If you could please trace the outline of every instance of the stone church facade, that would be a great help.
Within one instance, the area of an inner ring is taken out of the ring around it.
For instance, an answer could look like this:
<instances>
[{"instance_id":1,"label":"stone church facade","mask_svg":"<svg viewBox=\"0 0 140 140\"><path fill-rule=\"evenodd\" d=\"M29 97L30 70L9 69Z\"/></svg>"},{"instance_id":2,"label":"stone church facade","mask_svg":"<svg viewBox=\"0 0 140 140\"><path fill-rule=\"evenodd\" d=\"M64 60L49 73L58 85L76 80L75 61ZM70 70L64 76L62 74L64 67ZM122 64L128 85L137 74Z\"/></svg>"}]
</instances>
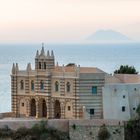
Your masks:
<instances>
[{"instance_id":1,"label":"stone church facade","mask_svg":"<svg viewBox=\"0 0 140 140\"><path fill-rule=\"evenodd\" d=\"M35 69L33 70L30 63L27 66L26 70L19 70L17 63L13 64L11 78L11 84L12 106L12 111L15 115L15 117L33 117L40 118L44 117L48 118L77 119L90 117L91 118L103 118L102 92L102 88L105 82L105 72L104 72L97 68L89 67L81 67L71 63L65 66L60 66L57 64L55 64L55 59L53 51L45 53L43 46L42 50L36 52L35 61Z\"/></svg>"}]
</instances>

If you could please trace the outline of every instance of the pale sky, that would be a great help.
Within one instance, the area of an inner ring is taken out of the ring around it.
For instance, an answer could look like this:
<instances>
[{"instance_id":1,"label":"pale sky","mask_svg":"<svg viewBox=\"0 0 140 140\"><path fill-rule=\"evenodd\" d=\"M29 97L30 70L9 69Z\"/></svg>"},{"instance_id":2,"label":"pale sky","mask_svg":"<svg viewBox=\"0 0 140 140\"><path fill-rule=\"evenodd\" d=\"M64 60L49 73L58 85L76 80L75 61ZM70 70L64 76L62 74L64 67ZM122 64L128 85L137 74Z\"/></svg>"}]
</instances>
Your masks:
<instances>
[{"instance_id":1,"label":"pale sky","mask_svg":"<svg viewBox=\"0 0 140 140\"><path fill-rule=\"evenodd\" d=\"M80 41L84 40L90 35L98 30L103 29L110 29L115 30L122 33L135 40L140 40L140 0L0 0L0 43L13 42L69 42Z\"/></svg>"}]
</instances>

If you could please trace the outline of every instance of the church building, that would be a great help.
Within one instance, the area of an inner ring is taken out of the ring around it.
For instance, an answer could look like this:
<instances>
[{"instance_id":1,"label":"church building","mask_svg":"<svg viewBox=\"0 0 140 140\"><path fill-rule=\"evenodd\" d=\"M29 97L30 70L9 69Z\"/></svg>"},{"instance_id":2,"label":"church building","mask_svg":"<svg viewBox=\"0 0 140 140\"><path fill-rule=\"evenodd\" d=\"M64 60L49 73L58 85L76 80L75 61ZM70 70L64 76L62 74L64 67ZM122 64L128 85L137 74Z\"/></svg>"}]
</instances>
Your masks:
<instances>
[{"instance_id":1,"label":"church building","mask_svg":"<svg viewBox=\"0 0 140 140\"><path fill-rule=\"evenodd\" d=\"M42 117L53 119L55 118L58 119L60 118L65 119L96 118L97 119L103 118L103 108L102 89L105 83L105 77L106 73L99 69L94 67L81 67L73 63L68 64L64 66L59 66L55 61L55 57L53 51L45 53L43 45L40 52L37 50L35 58L35 69L32 69L31 64L27 64L27 68L24 70L20 70L17 63L13 64L11 77L11 84L12 106L12 111L15 115L15 117L27 117L44 118Z\"/></svg>"}]
</instances>

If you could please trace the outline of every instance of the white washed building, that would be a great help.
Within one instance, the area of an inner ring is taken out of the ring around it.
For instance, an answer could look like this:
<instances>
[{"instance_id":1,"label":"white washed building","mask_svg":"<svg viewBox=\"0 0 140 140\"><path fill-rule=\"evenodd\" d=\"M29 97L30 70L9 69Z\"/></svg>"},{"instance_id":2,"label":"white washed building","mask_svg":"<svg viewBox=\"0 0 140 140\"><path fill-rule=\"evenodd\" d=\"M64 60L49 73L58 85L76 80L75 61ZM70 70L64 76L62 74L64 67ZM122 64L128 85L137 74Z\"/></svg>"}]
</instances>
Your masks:
<instances>
[{"instance_id":1,"label":"white washed building","mask_svg":"<svg viewBox=\"0 0 140 140\"><path fill-rule=\"evenodd\" d=\"M140 102L140 80L139 82L140 75L119 74L118 74L117 75L111 76L106 77L106 82L103 88L103 115L104 119L111 119L124 120L128 120L131 118L133 118L137 116L136 111L137 107Z\"/></svg>"}]
</instances>

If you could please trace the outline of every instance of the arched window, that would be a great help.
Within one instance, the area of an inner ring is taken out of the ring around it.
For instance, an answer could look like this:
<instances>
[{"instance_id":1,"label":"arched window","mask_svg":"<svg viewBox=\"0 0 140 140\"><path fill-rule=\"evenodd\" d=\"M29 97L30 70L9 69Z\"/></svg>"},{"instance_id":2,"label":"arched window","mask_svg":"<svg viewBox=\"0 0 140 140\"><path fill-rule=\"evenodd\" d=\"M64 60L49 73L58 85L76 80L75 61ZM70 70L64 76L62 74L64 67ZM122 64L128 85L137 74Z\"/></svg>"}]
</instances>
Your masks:
<instances>
[{"instance_id":1,"label":"arched window","mask_svg":"<svg viewBox=\"0 0 140 140\"><path fill-rule=\"evenodd\" d=\"M34 81L32 79L31 84L31 90L34 91Z\"/></svg>"},{"instance_id":2,"label":"arched window","mask_svg":"<svg viewBox=\"0 0 140 140\"><path fill-rule=\"evenodd\" d=\"M58 92L59 90L59 84L57 80L55 83L55 91Z\"/></svg>"},{"instance_id":3,"label":"arched window","mask_svg":"<svg viewBox=\"0 0 140 140\"><path fill-rule=\"evenodd\" d=\"M41 69L41 62L39 62L39 69Z\"/></svg>"},{"instance_id":4,"label":"arched window","mask_svg":"<svg viewBox=\"0 0 140 140\"><path fill-rule=\"evenodd\" d=\"M44 90L44 84L42 80L40 83L40 90Z\"/></svg>"},{"instance_id":5,"label":"arched window","mask_svg":"<svg viewBox=\"0 0 140 140\"><path fill-rule=\"evenodd\" d=\"M20 82L20 89L23 90L24 88L24 83L22 79Z\"/></svg>"},{"instance_id":6,"label":"arched window","mask_svg":"<svg viewBox=\"0 0 140 140\"><path fill-rule=\"evenodd\" d=\"M46 62L44 62L44 69L46 69Z\"/></svg>"},{"instance_id":7,"label":"arched window","mask_svg":"<svg viewBox=\"0 0 140 140\"><path fill-rule=\"evenodd\" d=\"M66 87L66 91L69 92L70 92L70 86L71 88L70 82L67 82Z\"/></svg>"}]
</instances>

